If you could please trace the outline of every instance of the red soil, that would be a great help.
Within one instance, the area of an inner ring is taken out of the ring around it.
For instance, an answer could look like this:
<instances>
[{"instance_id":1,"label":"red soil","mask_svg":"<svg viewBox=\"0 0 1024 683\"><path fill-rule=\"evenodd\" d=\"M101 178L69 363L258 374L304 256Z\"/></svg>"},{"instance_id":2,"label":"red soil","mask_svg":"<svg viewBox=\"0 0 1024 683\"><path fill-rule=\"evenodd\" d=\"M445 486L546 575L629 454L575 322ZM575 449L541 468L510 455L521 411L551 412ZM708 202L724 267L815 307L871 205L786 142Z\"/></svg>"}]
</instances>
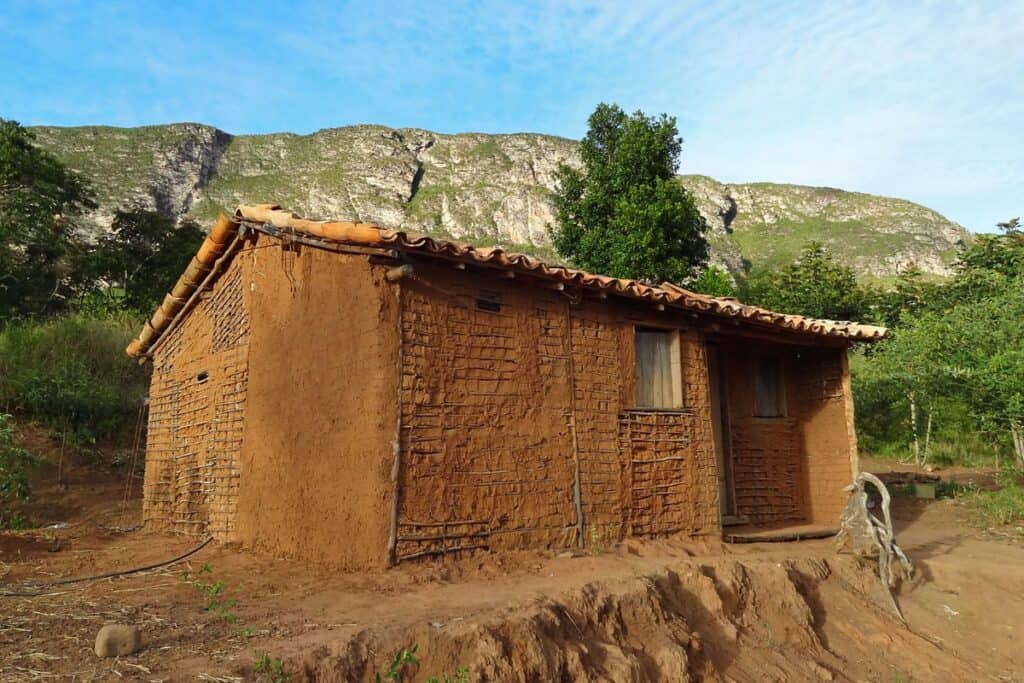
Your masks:
<instances>
[{"instance_id":1,"label":"red soil","mask_svg":"<svg viewBox=\"0 0 1024 683\"><path fill-rule=\"evenodd\" d=\"M834 554L831 541L732 546L696 545L680 540L628 541L603 553L578 557L507 553L405 565L390 571L346 575L246 553L214 543L180 565L125 577L47 589L38 597L0 597L0 680L9 681L64 677L80 680L254 680L255 652L281 658L295 680L372 680L401 648L417 644L422 665L405 670L412 681L468 667L471 680L905 680L1020 680L1024 657L1018 643L1024 622L1024 546L989 539L965 523L955 502L897 499L898 540L917 565L917 578L901 586L898 597L911 628L905 628L888 612L871 566ZM173 556L194 545L192 540L123 530L139 518L140 500L121 510L125 480L73 469L63 492L46 483L37 488L39 502L26 509L36 519L70 523L69 528L0 533L0 574L5 586L137 566ZM145 646L137 655L102 661L91 652L95 633L108 620L137 624L143 631ZM197 572L205 563L213 569L199 580L224 583L223 598L237 601L219 613L205 610L206 597L182 577L183 571Z\"/></svg>"}]
</instances>

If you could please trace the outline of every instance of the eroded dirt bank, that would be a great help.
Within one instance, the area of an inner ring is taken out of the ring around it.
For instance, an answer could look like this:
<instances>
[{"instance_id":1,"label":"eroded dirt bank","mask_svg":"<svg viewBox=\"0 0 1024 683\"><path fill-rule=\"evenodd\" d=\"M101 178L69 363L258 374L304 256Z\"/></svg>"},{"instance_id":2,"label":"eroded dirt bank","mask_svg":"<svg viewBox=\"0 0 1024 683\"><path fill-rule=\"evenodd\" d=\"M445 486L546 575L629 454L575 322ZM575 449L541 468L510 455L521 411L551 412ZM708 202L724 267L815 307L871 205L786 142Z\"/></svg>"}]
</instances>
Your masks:
<instances>
[{"instance_id":1,"label":"eroded dirt bank","mask_svg":"<svg viewBox=\"0 0 1024 683\"><path fill-rule=\"evenodd\" d=\"M386 669L397 651L416 645L421 664L405 670L407 682L469 669L469 680L785 680L930 681L1023 680L1024 658L1018 643L1024 624L1024 547L985 537L960 521L957 507L949 501L926 502L903 499L897 512L900 542L918 565L919 576L900 590L899 599L912 629L906 629L889 613L871 569L848 556L835 556L830 541L735 546L695 545L673 540L627 543L597 555L566 557L511 553L405 566L386 572L346 575L210 545L184 564L139 575L53 589L38 597L0 597L0 680L255 680L254 663L265 654L292 674L292 681L371 681ZM122 530L125 513L103 501L120 498L118 487L89 482L94 500L72 481L65 514L70 528L0 534L0 579L6 584L134 566L172 556L192 545L189 540ZM145 646L138 654L115 660L98 660L90 649L97 630L107 620L133 623L142 629ZM221 608L208 609L210 596L195 584L220 584ZM126 514L139 513L137 500Z\"/></svg>"},{"instance_id":2,"label":"eroded dirt bank","mask_svg":"<svg viewBox=\"0 0 1024 683\"><path fill-rule=\"evenodd\" d=\"M751 557L675 563L662 570L627 579L590 583L555 596L537 595L534 600L479 618L362 630L343 643L320 648L304 659L299 680L332 681L372 680L376 671L386 671L388 655L412 644L419 645L420 666L405 669L421 678L467 668L472 680L604 680L627 681L668 680L939 680L944 677L975 679L984 671L944 649L934 638L905 629L879 607L877 583L851 558L776 560Z\"/></svg>"}]
</instances>

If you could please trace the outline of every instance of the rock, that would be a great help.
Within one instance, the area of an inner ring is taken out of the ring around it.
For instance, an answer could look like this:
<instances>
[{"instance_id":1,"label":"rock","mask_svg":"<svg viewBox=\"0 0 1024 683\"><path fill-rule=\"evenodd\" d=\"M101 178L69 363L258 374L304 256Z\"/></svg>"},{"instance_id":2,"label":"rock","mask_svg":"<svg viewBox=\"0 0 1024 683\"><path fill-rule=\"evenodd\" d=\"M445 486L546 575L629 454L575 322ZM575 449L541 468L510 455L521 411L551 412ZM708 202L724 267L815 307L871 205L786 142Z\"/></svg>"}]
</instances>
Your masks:
<instances>
[{"instance_id":1,"label":"rock","mask_svg":"<svg viewBox=\"0 0 1024 683\"><path fill-rule=\"evenodd\" d=\"M142 645L141 631L136 627L123 624L108 624L103 626L97 634L94 650L98 657L113 657L131 654L139 650Z\"/></svg>"},{"instance_id":2,"label":"rock","mask_svg":"<svg viewBox=\"0 0 1024 683\"><path fill-rule=\"evenodd\" d=\"M362 126L327 129L311 134L234 135L196 123L136 128L33 128L39 144L84 174L97 191L100 207L86 217L85 226L94 237L108 230L113 210L130 205L160 210L177 219L190 218L207 228L218 212L241 204L273 200L306 217L362 220L443 237L493 244L544 256L552 253L547 227L556 221L551 195L560 164L580 165L576 144L572 140L528 133L505 135L464 134L448 135L423 130ZM774 267L792 260L806 240L822 241L838 260L862 276L892 277L912 263L928 274L949 276L956 247L970 237L965 229L933 211L907 201L819 187L763 183L727 184L702 175L680 176L707 223L713 263L739 275L748 264Z\"/></svg>"},{"instance_id":3,"label":"rock","mask_svg":"<svg viewBox=\"0 0 1024 683\"><path fill-rule=\"evenodd\" d=\"M688 645L688 650L691 655L696 656L701 654L703 650L703 645L699 631L694 631L691 636Z\"/></svg>"}]
</instances>

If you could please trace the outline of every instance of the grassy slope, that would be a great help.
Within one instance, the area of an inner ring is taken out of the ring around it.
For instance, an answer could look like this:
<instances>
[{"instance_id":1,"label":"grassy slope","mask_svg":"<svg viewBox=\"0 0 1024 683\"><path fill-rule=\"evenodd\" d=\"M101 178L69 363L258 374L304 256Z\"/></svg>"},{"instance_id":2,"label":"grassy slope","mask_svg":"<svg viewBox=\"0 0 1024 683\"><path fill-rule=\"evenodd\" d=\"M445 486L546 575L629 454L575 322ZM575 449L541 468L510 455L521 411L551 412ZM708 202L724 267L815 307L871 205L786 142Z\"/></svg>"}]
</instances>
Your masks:
<instances>
[{"instance_id":1,"label":"grassy slope","mask_svg":"<svg viewBox=\"0 0 1024 683\"><path fill-rule=\"evenodd\" d=\"M453 222L461 227L463 238L485 244L496 244L495 216L510 198L544 203L546 190L528 179L528 158L535 155L551 157L573 148L569 140L533 134L497 136L477 134L440 135L414 130L395 131L381 126L357 126L319 131L311 135L280 134L240 136L231 139L214 175L189 213L207 225L220 210L230 210L238 204L271 201L314 216L352 216L448 236ZM712 234L712 244L722 250L738 251L755 266L776 267L790 260L810 240L822 241L869 280L876 264L896 254L919 254L936 264L947 263L956 255L952 233L959 228L931 210L905 201L832 189L768 183L726 186L699 176L683 176L683 183L701 182L712 194L731 191L747 198L729 233ZM93 181L106 214L148 194L157 178L153 164L209 128L190 123L129 129L107 127L35 128L41 142ZM502 240L504 246L551 257L541 231L534 228L530 234ZM424 170L418 192L410 199L407 192L417 163L416 142L430 137L434 144L418 153Z\"/></svg>"}]
</instances>

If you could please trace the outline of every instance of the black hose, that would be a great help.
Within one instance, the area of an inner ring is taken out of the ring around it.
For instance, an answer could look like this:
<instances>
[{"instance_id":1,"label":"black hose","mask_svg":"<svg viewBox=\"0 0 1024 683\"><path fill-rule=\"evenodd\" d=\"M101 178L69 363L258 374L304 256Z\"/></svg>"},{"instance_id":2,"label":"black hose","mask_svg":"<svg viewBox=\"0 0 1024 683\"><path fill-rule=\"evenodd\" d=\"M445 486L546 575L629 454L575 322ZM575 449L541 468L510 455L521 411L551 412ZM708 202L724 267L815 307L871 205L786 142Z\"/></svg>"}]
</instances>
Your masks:
<instances>
[{"instance_id":1,"label":"black hose","mask_svg":"<svg viewBox=\"0 0 1024 683\"><path fill-rule=\"evenodd\" d=\"M198 552L211 542L213 538L209 537L197 546L174 558L154 564L123 570L106 572L101 574L81 577L74 577L34 584L23 584L14 588L26 588L24 592L0 591L0 596L29 597L41 595L43 591L39 589L122 576L137 573L175 564Z\"/></svg>"}]
</instances>

